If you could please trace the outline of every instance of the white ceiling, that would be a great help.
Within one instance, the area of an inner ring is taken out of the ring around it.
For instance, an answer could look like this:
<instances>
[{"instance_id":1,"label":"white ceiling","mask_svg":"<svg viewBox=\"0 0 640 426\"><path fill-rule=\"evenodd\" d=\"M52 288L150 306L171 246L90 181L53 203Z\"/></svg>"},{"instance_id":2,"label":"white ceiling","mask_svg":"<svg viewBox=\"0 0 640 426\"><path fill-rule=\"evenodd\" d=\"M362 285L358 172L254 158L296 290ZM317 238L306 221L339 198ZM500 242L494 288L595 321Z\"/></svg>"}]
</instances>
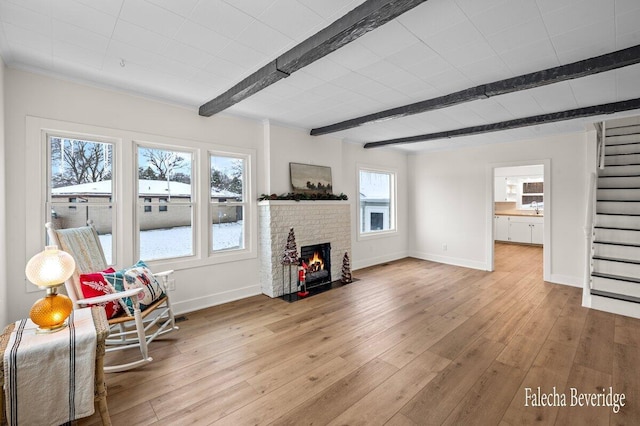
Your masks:
<instances>
[{"instance_id":1,"label":"white ceiling","mask_svg":"<svg viewBox=\"0 0 640 426\"><path fill-rule=\"evenodd\" d=\"M439 96L477 85L572 62L640 44L640 0L431 0L228 109L228 113L269 120L309 130L367 114ZM8 66L28 69L136 93L194 108L195 115L199 106L226 91L231 86L365 1L359 0L0 0L0 55ZM447 130L640 97L640 64L601 74L398 119L362 126L332 135L354 142L367 142ZM396 146L409 151L441 149L466 145L500 142L582 130L597 117L474 136Z\"/></svg>"}]
</instances>

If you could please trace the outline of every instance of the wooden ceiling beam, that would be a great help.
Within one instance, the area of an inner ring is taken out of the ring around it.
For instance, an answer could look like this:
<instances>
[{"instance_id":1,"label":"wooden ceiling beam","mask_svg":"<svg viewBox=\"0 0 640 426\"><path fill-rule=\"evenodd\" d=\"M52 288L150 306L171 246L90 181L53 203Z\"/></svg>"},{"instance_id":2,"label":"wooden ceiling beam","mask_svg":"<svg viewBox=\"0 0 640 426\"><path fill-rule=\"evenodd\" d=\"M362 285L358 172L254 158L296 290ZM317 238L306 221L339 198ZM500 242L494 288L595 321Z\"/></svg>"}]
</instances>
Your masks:
<instances>
[{"instance_id":1,"label":"wooden ceiling beam","mask_svg":"<svg viewBox=\"0 0 640 426\"><path fill-rule=\"evenodd\" d=\"M619 112L640 109L640 98L617 102L592 106L522 118L500 122L457 129L413 136L366 143L363 148L374 148L383 146L412 143L441 139L480 134L525 127L592 116L611 114Z\"/></svg>"},{"instance_id":2,"label":"wooden ceiling beam","mask_svg":"<svg viewBox=\"0 0 640 426\"><path fill-rule=\"evenodd\" d=\"M632 47L568 64L522 75L478 86L442 96L370 114L321 127L312 129L310 135L322 135L349 129L362 125L411 115L448 107L463 103L524 90L587 76L620 68L640 63L640 44Z\"/></svg>"},{"instance_id":3,"label":"wooden ceiling beam","mask_svg":"<svg viewBox=\"0 0 640 426\"><path fill-rule=\"evenodd\" d=\"M428 0L368 0L363 3L322 30L297 45L214 99L200 106L199 111L200 116L211 116L241 101L283 78L306 66L382 25Z\"/></svg>"}]
</instances>

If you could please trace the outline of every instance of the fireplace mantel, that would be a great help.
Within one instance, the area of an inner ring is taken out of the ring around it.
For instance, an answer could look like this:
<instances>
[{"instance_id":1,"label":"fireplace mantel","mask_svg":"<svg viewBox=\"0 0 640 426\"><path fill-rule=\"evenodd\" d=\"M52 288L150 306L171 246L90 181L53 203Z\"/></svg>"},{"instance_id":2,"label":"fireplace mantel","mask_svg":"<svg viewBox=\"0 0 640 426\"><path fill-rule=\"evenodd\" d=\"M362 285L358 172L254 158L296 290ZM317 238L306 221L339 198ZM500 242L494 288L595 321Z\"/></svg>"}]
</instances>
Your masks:
<instances>
[{"instance_id":1,"label":"fireplace mantel","mask_svg":"<svg viewBox=\"0 0 640 426\"><path fill-rule=\"evenodd\" d=\"M264 200L258 202L258 206L287 205L322 205L350 205L349 201L345 200L298 200L300 201L292 200Z\"/></svg>"},{"instance_id":2,"label":"fireplace mantel","mask_svg":"<svg viewBox=\"0 0 640 426\"><path fill-rule=\"evenodd\" d=\"M283 268L281 264L281 260L290 229L294 228L299 255L301 246L327 242L331 243L332 250L331 254L332 274L332 280L340 280L342 259L345 252L351 253L351 202L342 200L303 200L299 201L289 200L266 200L258 202L260 233L259 237L261 272L261 284L263 293L271 297L280 297L283 293Z\"/></svg>"}]
</instances>

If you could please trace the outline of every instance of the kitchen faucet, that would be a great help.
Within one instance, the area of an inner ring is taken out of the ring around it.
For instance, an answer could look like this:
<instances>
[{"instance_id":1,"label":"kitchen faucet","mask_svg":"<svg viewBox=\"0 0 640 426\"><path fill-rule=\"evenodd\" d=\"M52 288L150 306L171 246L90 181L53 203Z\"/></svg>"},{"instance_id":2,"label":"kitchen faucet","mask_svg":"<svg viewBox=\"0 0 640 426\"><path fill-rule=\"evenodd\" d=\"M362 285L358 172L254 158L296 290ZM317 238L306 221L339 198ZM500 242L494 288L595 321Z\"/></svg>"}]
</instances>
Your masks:
<instances>
[{"instance_id":1,"label":"kitchen faucet","mask_svg":"<svg viewBox=\"0 0 640 426\"><path fill-rule=\"evenodd\" d=\"M535 213L538 214L539 214L539 210L537 201L533 201L532 200L531 205L535 210Z\"/></svg>"}]
</instances>

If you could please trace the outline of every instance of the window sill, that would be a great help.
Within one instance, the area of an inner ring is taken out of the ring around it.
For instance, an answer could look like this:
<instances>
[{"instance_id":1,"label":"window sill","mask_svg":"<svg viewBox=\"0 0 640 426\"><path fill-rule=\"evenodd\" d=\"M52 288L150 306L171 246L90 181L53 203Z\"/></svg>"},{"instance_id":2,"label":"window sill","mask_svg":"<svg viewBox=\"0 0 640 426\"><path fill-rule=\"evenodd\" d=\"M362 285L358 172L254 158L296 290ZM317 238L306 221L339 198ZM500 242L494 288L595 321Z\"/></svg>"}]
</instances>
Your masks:
<instances>
[{"instance_id":1,"label":"window sill","mask_svg":"<svg viewBox=\"0 0 640 426\"><path fill-rule=\"evenodd\" d=\"M373 239L387 238L396 236L398 234L397 230L393 230L381 231L375 231L367 233L358 233L357 238L358 241L363 241Z\"/></svg>"}]
</instances>

